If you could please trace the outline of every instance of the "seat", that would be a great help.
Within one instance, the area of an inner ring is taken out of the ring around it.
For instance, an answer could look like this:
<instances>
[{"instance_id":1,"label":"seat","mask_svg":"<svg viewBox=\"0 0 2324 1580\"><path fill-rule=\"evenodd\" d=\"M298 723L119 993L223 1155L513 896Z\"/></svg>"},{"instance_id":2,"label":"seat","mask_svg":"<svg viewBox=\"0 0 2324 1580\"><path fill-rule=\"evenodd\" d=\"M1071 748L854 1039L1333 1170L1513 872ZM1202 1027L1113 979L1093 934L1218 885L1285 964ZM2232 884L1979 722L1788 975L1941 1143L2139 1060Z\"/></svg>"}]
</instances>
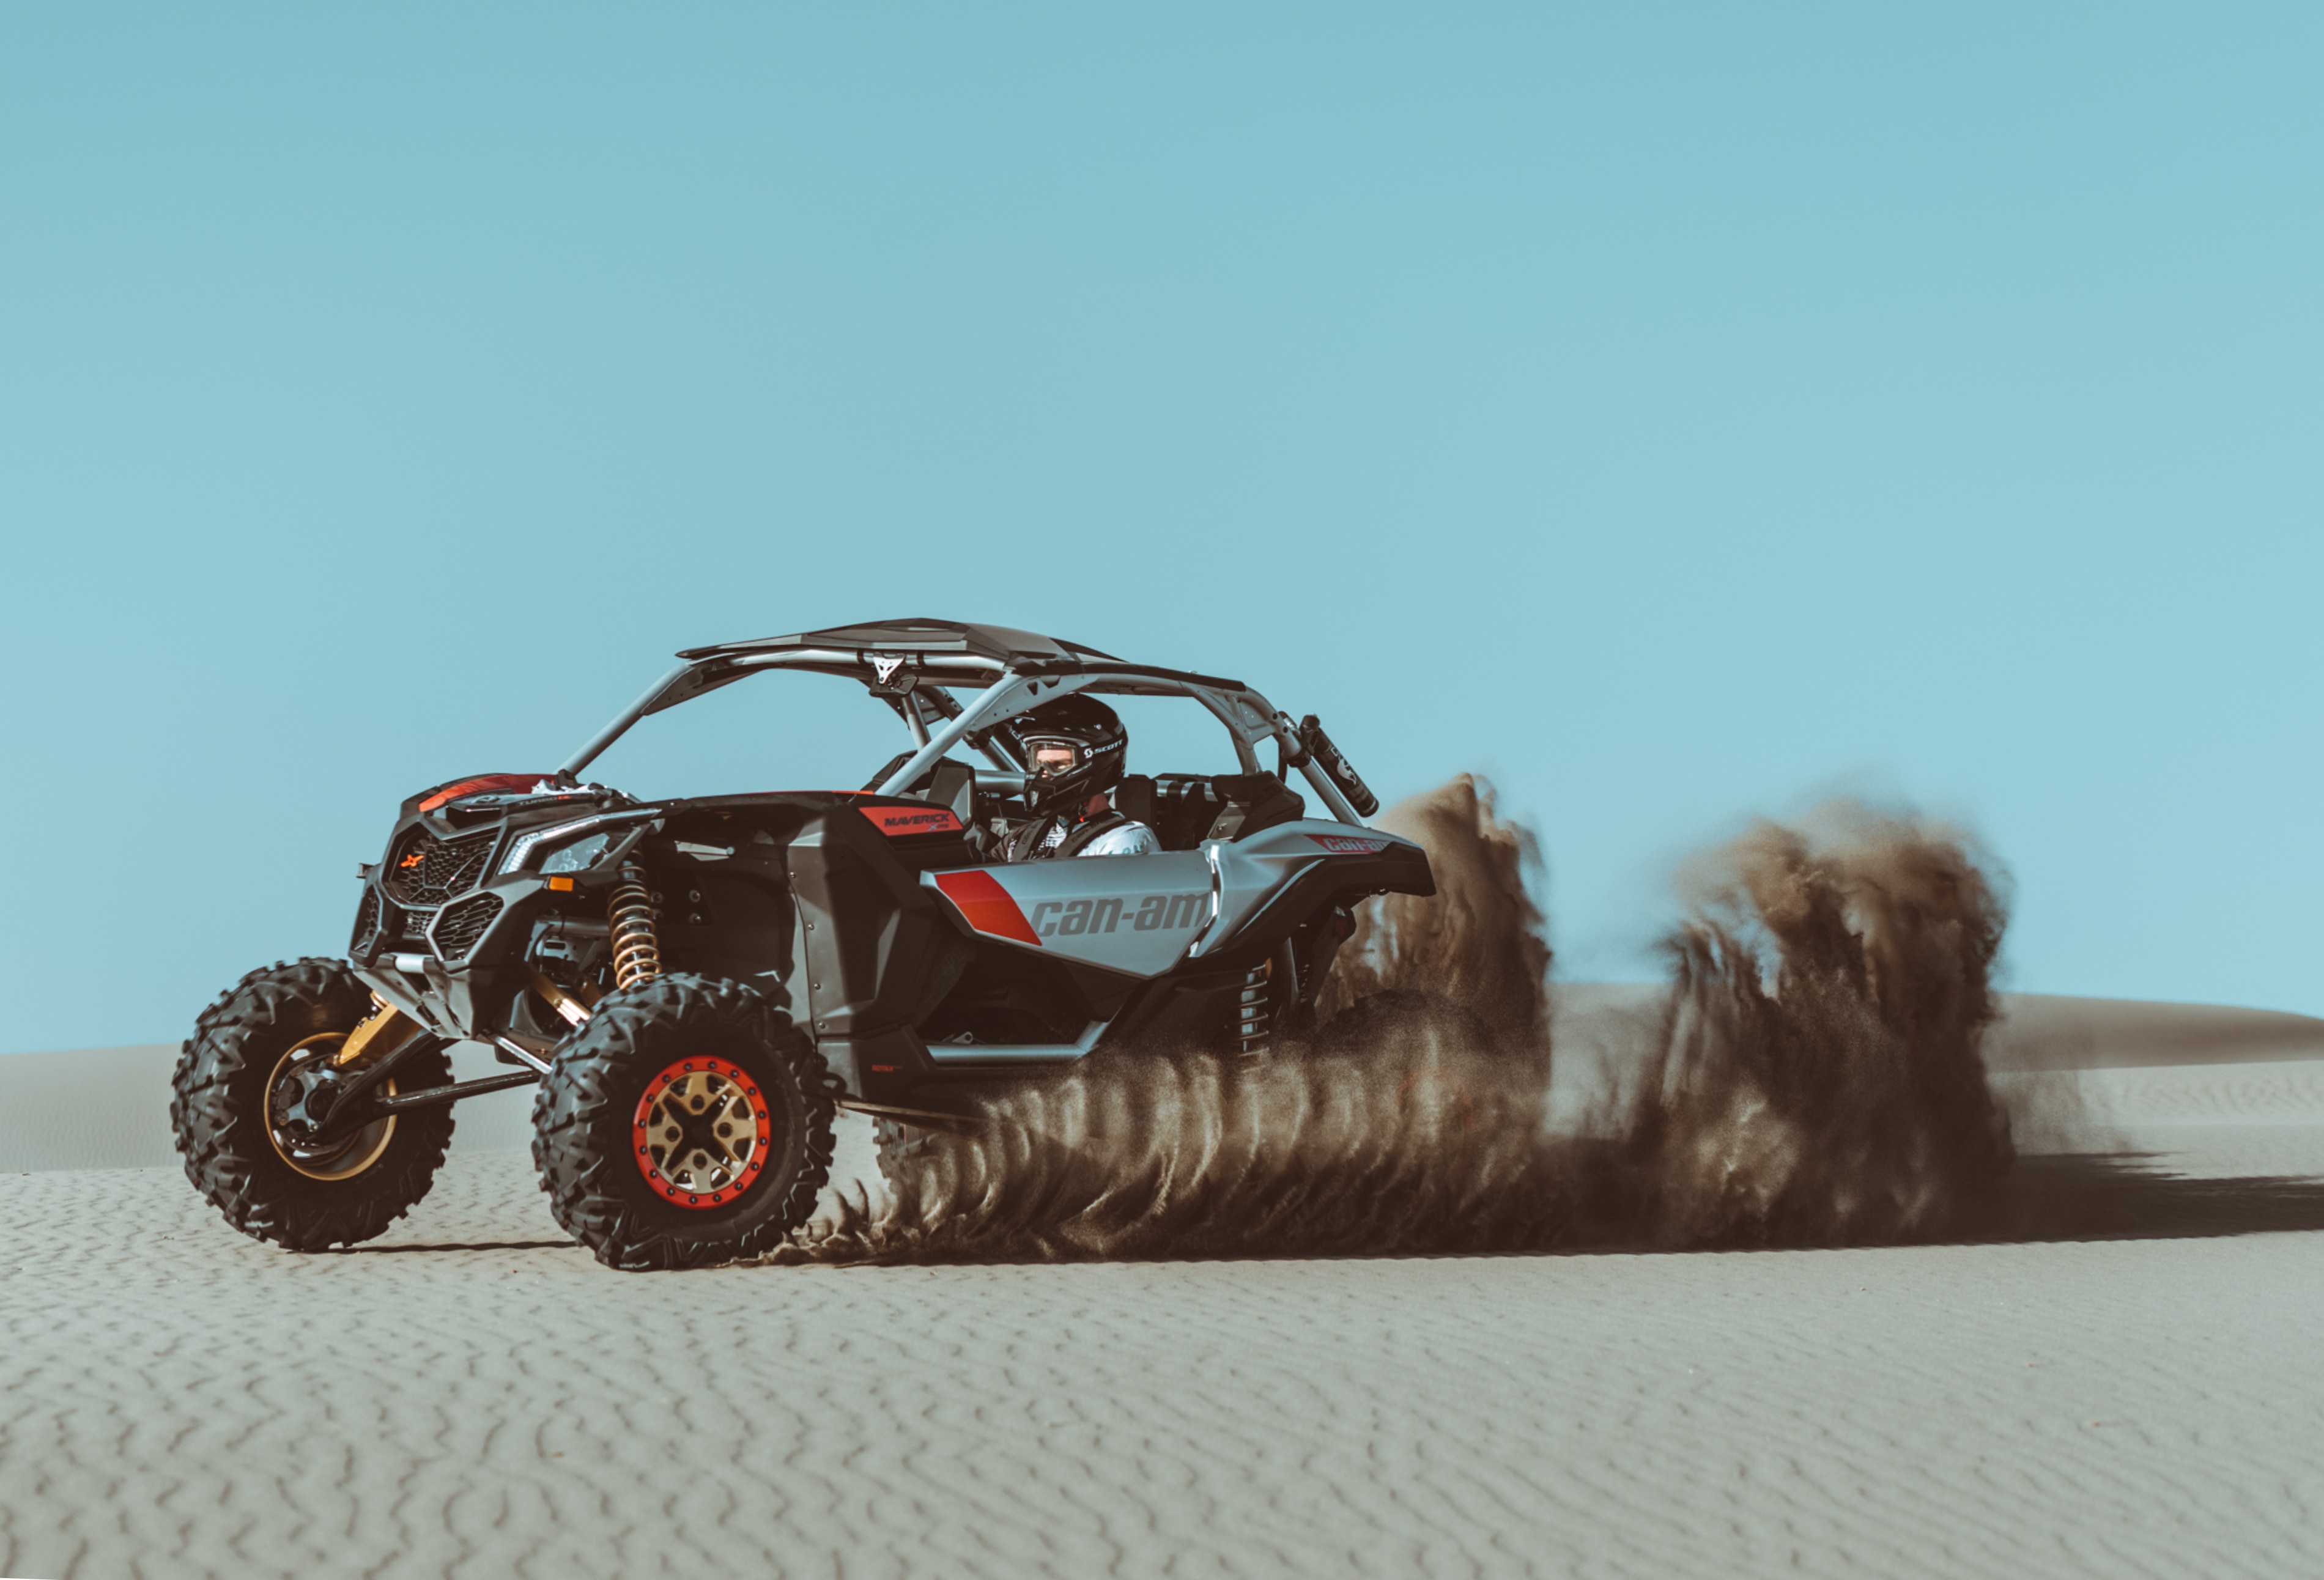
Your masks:
<instances>
[{"instance_id":1,"label":"seat","mask_svg":"<svg viewBox=\"0 0 2324 1580\"><path fill-rule=\"evenodd\" d=\"M1127 817L1151 827L1157 827L1156 781L1152 776L1139 775L1125 776L1111 794L1112 805Z\"/></svg>"},{"instance_id":2,"label":"seat","mask_svg":"<svg viewBox=\"0 0 2324 1580\"><path fill-rule=\"evenodd\" d=\"M1255 774L1215 776L1211 783L1225 803L1204 837L1207 840L1235 840L1305 816L1305 799L1284 784L1275 774L1262 771Z\"/></svg>"},{"instance_id":3,"label":"seat","mask_svg":"<svg viewBox=\"0 0 2324 1580\"><path fill-rule=\"evenodd\" d=\"M973 827L976 822L974 806L977 776L973 766L946 758L941 759L935 765L921 794L923 799L951 810L964 828Z\"/></svg>"},{"instance_id":4,"label":"seat","mask_svg":"<svg viewBox=\"0 0 2324 1580\"><path fill-rule=\"evenodd\" d=\"M1269 772L1212 776L1176 774L1126 777L1114 804L1135 817L1131 795L1145 802L1152 815L1139 818L1155 830L1158 842L1165 850L1194 850L1207 839L1235 839L1305 816L1305 800Z\"/></svg>"},{"instance_id":5,"label":"seat","mask_svg":"<svg viewBox=\"0 0 2324 1580\"><path fill-rule=\"evenodd\" d=\"M1167 850L1195 850L1224 805L1206 775L1160 774L1147 781L1152 787L1150 794L1152 816L1144 820L1154 829L1160 846Z\"/></svg>"}]
</instances>

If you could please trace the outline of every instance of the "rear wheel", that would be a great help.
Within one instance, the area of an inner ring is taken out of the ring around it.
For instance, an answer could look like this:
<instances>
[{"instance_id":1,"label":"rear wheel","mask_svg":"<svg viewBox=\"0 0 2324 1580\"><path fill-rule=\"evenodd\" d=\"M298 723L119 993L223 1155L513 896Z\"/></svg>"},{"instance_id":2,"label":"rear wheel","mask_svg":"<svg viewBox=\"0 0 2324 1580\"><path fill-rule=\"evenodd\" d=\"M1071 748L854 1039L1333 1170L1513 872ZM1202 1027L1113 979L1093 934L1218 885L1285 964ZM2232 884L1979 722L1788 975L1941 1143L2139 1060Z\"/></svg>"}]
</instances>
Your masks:
<instances>
[{"instance_id":1,"label":"rear wheel","mask_svg":"<svg viewBox=\"0 0 2324 1580\"><path fill-rule=\"evenodd\" d=\"M609 1266L632 1271L708 1266L768 1254L808 1217L829 1175L834 1106L824 1061L810 1040L761 996L734 982L674 975L607 996L563 1047L536 1100L534 1157L557 1221Z\"/></svg>"},{"instance_id":2,"label":"rear wheel","mask_svg":"<svg viewBox=\"0 0 2324 1580\"><path fill-rule=\"evenodd\" d=\"M192 1184L243 1233L299 1251L355 1244L377 1236L426 1194L445 1155L455 1123L448 1104L383 1116L350 1134L318 1141L316 1131L340 1072L334 1055L374 1008L368 990L340 960L309 959L254 971L203 1014L175 1069L171 1115L177 1145ZM423 1049L405 1058L381 1089L383 1094L449 1083L449 1061L441 1049Z\"/></svg>"}]
</instances>

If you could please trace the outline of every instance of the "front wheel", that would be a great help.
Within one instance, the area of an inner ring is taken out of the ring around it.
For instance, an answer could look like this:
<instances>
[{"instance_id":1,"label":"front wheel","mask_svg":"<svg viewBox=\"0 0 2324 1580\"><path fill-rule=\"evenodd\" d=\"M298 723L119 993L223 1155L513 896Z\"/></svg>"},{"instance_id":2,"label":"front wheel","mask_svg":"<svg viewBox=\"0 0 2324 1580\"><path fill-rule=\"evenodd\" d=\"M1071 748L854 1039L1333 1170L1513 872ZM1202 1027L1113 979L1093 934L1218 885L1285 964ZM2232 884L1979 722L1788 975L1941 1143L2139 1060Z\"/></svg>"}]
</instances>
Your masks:
<instances>
[{"instance_id":1,"label":"front wheel","mask_svg":"<svg viewBox=\"0 0 2324 1580\"><path fill-rule=\"evenodd\" d=\"M559 1050L536 1100L534 1157L556 1220L608 1266L628 1271L702 1267L762 1255L778 1247L811 1214L830 1171L834 1107L823 1059L809 1039L762 997L734 982L673 975L607 996Z\"/></svg>"},{"instance_id":2,"label":"front wheel","mask_svg":"<svg viewBox=\"0 0 2324 1580\"><path fill-rule=\"evenodd\" d=\"M244 1234L305 1252L376 1237L427 1193L454 1131L449 1105L385 1115L350 1134L318 1142L309 1110L323 1112L319 1098L341 1077L334 1055L373 1010L370 993L342 961L309 958L254 971L202 1015L175 1068L171 1114L176 1144L191 1183ZM387 1094L449 1084L449 1063L442 1050L423 1048L402 1059L380 1089Z\"/></svg>"}]
</instances>

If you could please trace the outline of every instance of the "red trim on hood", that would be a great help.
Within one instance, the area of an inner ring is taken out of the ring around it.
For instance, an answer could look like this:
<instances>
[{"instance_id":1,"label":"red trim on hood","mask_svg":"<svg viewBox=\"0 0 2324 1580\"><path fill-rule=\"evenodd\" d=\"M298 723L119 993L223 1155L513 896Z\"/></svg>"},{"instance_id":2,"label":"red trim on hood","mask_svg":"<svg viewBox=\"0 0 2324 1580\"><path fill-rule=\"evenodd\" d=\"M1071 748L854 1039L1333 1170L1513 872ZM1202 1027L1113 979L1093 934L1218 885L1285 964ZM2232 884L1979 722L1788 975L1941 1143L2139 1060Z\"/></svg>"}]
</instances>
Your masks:
<instances>
[{"instance_id":1,"label":"red trim on hood","mask_svg":"<svg viewBox=\"0 0 2324 1580\"><path fill-rule=\"evenodd\" d=\"M434 791L420 803L419 811L432 811L447 803L468 795L486 793L524 791L555 776L542 773L503 773L480 776L453 782Z\"/></svg>"}]
</instances>

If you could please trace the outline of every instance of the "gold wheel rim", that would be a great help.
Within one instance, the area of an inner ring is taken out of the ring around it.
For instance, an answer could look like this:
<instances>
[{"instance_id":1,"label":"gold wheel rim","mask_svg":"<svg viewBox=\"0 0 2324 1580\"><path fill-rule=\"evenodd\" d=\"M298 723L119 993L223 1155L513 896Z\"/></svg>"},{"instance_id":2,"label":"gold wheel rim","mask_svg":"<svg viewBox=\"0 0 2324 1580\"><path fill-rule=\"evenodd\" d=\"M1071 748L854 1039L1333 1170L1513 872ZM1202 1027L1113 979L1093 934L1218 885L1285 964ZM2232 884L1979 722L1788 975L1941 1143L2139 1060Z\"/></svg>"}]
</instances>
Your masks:
<instances>
[{"instance_id":1,"label":"gold wheel rim","mask_svg":"<svg viewBox=\"0 0 2324 1580\"><path fill-rule=\"evenodd\" d=\"M281 1161L304 1177L327 1182L346 1180L365 1171L378 1162L392 1140L398 1116L392 1114L374 1121L343 1140L321 1148L301 1148L286 1137L277 1121L276 1094L287 1073L296 1066L327 1062L349 1033L333 1031L309 1037L291 1046L277 1061L267 1080L263 1097L265 1126L270 1142ZM378 1089L391 1096L398 1089L392 1075Z\"/></svg>"},{"instance_id":2,"label":"gold wheel rim","mask_svg":"<svg viewBox=\"0 0 2324 1580\"><path fill-rule=\"evenodd\" d=\"M772 1146L772 1113L756 1079L737 1065L715 1056L700 1056L671 1062L649 1082L633 1115L632 1135L636 1162L650 1188L669 1204L697 1210L731 1205L752 1189L767 1165Z\"/></svg>"}]
</instances>

